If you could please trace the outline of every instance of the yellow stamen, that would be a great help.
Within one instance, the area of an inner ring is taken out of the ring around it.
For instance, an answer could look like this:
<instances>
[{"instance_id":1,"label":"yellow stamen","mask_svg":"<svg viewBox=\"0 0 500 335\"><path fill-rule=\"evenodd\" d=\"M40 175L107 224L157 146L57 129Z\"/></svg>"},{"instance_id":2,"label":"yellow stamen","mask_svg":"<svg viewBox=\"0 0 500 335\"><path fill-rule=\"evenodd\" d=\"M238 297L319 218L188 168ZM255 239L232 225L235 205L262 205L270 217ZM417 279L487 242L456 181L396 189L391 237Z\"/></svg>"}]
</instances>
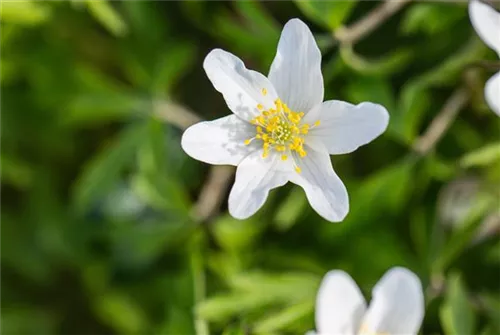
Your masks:
<instances>
[{"instance_id":1,"label":"yellow stamen","mask_svg":"<svg viewBox=\"0 0 500 335\"><path fill-rule=\"evenodd\" d=\"M301 170L295 162L294 157L304 158L307 154L304 148L305 136L313 127L319 125L320 121L316 121L313 125L302 123L304 112L297 112L290 110L288 106L279 99L274 100L274 108L270 108L265 110L263 104L258 104L257 107L262 113L250 121L256 128L256 134L254 138L245 140L246 145L250 144L252 140L257 139L262 141L263 152L261 157L266 158L272 149L282 154L280 156L283 161L288 160L290 153L296 152L296 155L291 157L296 171L300 173ZM263 95L267 95L267 89L263 88L261 91Z\"/></svg>"},{"instance_id":2,"label":"yellow stamen","mask_svg":"<svg viewBox=\"0 0 500 335\"><path fill-rule=\"evenodd\" d=\"M297 173L301 173L301 168L297 166L296 165L295 170Z\"/></svg>"},{"instance_id":3,"label":"yellow stamen","mask_svg":"<svg viewBox=\"0 0 500 335\"><path fill-rule=\"evenodd\" d=\"M321 122L322 121L318 120L314 122L314 126L319 126Z\"/></svg>"}]
</instances>

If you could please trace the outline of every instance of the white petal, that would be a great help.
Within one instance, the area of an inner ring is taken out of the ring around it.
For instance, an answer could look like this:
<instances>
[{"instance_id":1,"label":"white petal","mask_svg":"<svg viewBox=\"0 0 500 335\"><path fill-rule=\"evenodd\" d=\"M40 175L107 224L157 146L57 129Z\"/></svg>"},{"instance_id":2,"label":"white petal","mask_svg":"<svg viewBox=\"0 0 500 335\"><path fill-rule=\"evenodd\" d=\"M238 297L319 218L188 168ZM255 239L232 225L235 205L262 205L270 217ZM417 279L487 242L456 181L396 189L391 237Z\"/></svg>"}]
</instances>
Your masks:
<instances>
[{"instance_id":1,"label":"white petal","mask_svg":"<svg viewBox=\"0 0 500 335\"><path fill-rule=\"evenodd\" d=\"M211 164L218 164L239 165L240 161L253 151L257 150L258 146L254 143L245 146L244 141L255 136L255 127L243 121L233 114L228 116L211 121L200 122L188 128L183 134L181 144L184 151L190 156L198 160Z\"/></svg>"},{"instance_id":2,"label":"white petal","mask_svg":"<svg viewBox=\"0 0 500 335\"><path fill-rule=\"evenodd\" d=\"M291 19L284 27L279 42L276 55L269 72L269 79L273 84L279 96L293 111L306 113L316 105L322 102L324 93L323 80L321 69L321 54L312 34L307 25L298 19Z\"/></svg>"},{"instance_id":3,"label":"white petal","mask_svg":"<svg viewBox=\"0 0 500 335\"><path fill-rule=\"evenodd\" d=\"M288 183L287 174L277 169L277 167L280 163L279 156L274 153L270 153L268 157L262 159L262 150L260 149L252 153L243 160L237 168L235 182L229 196L229 211L232 216L238 219L244 219L254 214L264 204L270 190Z\"/></svg>"},{"instance_id":4,"label":"white petal","mask_svg":"<svg viewBox=\"0 0 500 335\"><path fill-rule=\"evenodd\" d=\"M485 98L488 104L495 113L500 117L500 71L494 75L486 82L485 89Z\"/></svg>"},{"instance_id":5,"label":"white petal","mask_svg":"<svg viewBox=\"0 0 500 335\"><path fill-rule=\"evenodd\" d=\"M363 321L362 330L368 334L377 333L375 334L384 333L394 335L404 335L417 334L422 322L424 314L424 298L421 283L418 277L412 272L404 268L396 267L389 270L376 285L372 292L372 301Z\"/></svg>"},{"instance_id":6,"label":"white petal","mask_svg":"<svg viewBox=\"0 0 500 335\"><path fill-rule=\"evenodd\" d=\"M354 335L356 334L366 309L366 302L360 290L352 278L345 272L338 270L327 272L321 284L316 301L316 310L315 314L317 331L321 334L331 334Z\"/></svg>"},{"instance_id":7,"label":"white petal","mask_svg":"<svg viewBox=\"0 0 500 335\"><path fill-rule=\"evenodd\" d=\"M471 22L477 33L484 42L486 44L491 48L496 51L500 58L500 14L491 7L477 0L472 0L469 4L469 13Z\"/></svg>"},{"instance_id":8,"label":"white petal","mask_svg":"<svg viewBox=\"0 0 500 335\"><path fill-rule=\"evenodd\" d=\"M386 109L382 106L374 103L366 102L356 105L341 101L332 100L326 102L315 108L308 114L304 117L304 122L312 124L319 119L320 125L311 129L309 136L321 140L324 144L330 154L343 154L351 152L355 150L360 146L367 144L383 133L388 125L389 115Z\"/></svg>"},{"instance_id":9,"label":"white petal","mask_svg":"<svg viewBox=\"0 0 500 335\"><path fill-rule=\"evenodd\" d=\"M206 57L203 65L208 77L217 91L221 92L230 110L243 119L248 121L261 113L256 107L259 103L266 109L275 107L274 102L277 98L276 92L270 81L263 75L255 71L248 70L240 59L232 54L220 49L213 49ZM264 95L263 89L266 91Z\"/></svg>"},{"instance_id":10,"label":"white petal","mask_svg":"<svg viewBox=\"0 0 500 335\"><path fill-rule=\"evenodd\" d=\"M295 155L295 161L302 171L299 173L295 172L291 172L289 177L290 181L302 187L311 206L317 213L327 220L334 222L343 221L349 210L348 196L346 188L334 171L328 154L325 149L319 150L318 145L314 145L314 151L311 146L306 146L307 155L302 158Z\"/></svg>"}]
</instances>

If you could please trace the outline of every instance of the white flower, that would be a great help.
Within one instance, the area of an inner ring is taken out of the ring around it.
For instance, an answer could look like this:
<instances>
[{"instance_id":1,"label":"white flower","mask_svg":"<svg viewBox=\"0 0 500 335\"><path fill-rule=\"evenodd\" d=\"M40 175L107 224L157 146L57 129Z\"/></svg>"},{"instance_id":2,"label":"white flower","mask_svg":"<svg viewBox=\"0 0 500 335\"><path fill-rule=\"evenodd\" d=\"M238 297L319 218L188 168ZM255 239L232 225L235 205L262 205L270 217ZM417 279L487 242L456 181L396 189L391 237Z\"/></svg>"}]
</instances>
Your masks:
<instances>
[{"instance_id":1,"label":"white flower","mask_svg":"<svg viewBox=\"0 0 500 335\"><path fill-rule=\"evenodd\" d=\"M469 13L471 22L474 28L481 39L500 56L500 13L496 12L494 9L478 0L472 0L469 4ZM487 82L485 86L485 99L493 111L500 116L500 71L491 77Z\"/></svg>"},{"instance_id":2,"label":"white flower","mask_svg":"<svg viewBox=\"0 0 500 335\"><path fill-rule=\"evenodd\" d=\"M307 335L399 335L412 335L417 334L422 322L424 314L424 300L422 288L419 278L412 272L405 268L395 267L386 272L374 288L372 292L372 300L368 310L364 298L360 290L352 278L345 272L338 270L331 271L324 277L318 293L316 304L316 333L309 331Z\"/></svg>"},{"instance_id":3,"label":"white flower","mask_svg":"<svg viewBox=\"0 0 500 335\"><path fill-rule=\"evenodd\" d=\"M288 181L302 186L311 205L324 218L331 221L341 221L347 215L349 207L346 188L333 169L329 154L348 154L379 136L386 129L389 117L385 107L367 102L356 106L342 101L323 101L324 90L321 69L321 54L308 27L299 19L292 19L285 25L280 38L276 55L267 78L260 73L247 69L241 60L228 52L218 49L212 50L205 59L204 68L215 89L222 94L229 108L235 114L212 121L198 123L186 130L182 138L182 146L185 152L194 158L211 164L228 164L237 166L235 182L229 196L229 212L234 218L244 219L254 214L264 203L270 190L285 185Z\"/></svg>"}]
</instances>

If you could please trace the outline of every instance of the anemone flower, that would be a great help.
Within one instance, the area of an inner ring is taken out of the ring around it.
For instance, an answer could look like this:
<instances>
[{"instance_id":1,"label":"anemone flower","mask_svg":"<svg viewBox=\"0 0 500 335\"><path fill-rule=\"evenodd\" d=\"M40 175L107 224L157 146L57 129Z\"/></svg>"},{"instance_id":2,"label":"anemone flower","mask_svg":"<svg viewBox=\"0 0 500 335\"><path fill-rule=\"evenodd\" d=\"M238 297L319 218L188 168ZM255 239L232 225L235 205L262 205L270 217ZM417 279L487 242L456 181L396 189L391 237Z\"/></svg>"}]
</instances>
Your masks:
<instances>
[{"instance_id":1,"label":"anemone flower","mask_svg":"<svg viewBox=\"0 0 500 335\"><path fill-rule=\"evenodd\" d=\"M284 185L289 181L302 187L311 205L321 216L330 221L342 221L349 211L348 195L344 185L333 169L329 154L348 154L379 136L387 128L389 116L384 106L368 102L355 105L346 102L333 100L323 102L324 90L321 68L321 53L308 27L298 19L292 19L284 26L278 45L277 52L267 77L255 71L249 70L239 58L228 52L216 48L206 56L203 66L215 89L221 93L232 114L215 120L196 124L186 130L182 138L182 147L187 154L196 159L207 163L237 166L235 181L229 196L229 212L235 218L244 219L254 214L264 203L270 190Z\"/></svg>"}]
</instances>

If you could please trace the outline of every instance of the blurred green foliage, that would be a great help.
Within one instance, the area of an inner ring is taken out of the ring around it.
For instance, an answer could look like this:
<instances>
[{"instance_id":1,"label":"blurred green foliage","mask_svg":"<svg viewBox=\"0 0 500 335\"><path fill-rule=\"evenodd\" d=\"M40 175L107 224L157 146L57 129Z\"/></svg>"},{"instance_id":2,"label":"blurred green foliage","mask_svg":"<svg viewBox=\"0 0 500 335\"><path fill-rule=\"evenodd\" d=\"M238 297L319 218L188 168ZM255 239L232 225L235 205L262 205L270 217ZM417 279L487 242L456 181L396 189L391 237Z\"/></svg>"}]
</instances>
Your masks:
<instances>
[{"instance_id":1,"label":"blurred green foliage","mask_svg":"<svg viewBox=\"0 0 500 335\"><path fill-rule=\"evenodd\" d=\"M420 276L426 291L427 308L422 334L500 334L500 293L499 192L500 186L499 119L484 105L483 86L492 71L473 64L496 56L478 39L468 20L466 2L413 2L355 45L339 45L332 36L336 30L360 19L376 6L376 2L302 1L288 2L221 2L77 1L63 2L19 1L1 3L1 127L2 217L1 246L2 274L2 334L301 334L313 327L314 298L322 275L332 268L349 271L369 299L371 287L390 266L407 266ZM310 25L322 50L326 99L340 99L356 103L367 100L384 104L392 115L389 129L381 138L349 155L333 157L334 167L350 191L351 211L344 223L328 224L311 210L301 189L289 185L272 192L264 208L248 220L238 221L227 215L225 201L218 216L200 225L191 214L209 167L186 156L180 148L181 130L158 117L157 105L173 102L186 106L207 120L230 113L219 94L212 88L200 65L210 49L221 47L241 57L249 67L267 73L283 25L291 17L299 17ZM434 150L419 156L412 147L457 87L465 87L471 98Z\"/></svg>"}]
</instances>

